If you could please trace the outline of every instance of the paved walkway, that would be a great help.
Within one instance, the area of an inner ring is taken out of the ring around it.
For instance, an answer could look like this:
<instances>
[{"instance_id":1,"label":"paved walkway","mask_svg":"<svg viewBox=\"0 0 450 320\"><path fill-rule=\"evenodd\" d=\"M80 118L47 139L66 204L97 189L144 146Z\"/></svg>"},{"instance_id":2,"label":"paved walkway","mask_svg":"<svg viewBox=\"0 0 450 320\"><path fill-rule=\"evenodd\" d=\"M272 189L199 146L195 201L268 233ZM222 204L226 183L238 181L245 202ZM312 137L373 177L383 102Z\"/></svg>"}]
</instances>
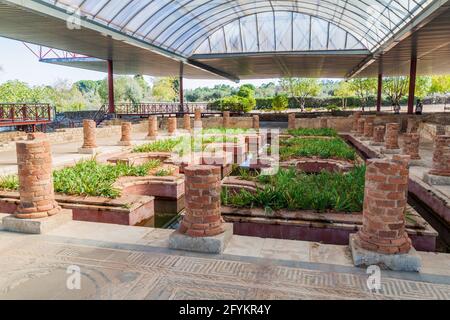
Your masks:
<instances>
[{"instance_id":1,"label":"paved walkway","mask_svg":"<svg viewBox=\"0 0 450 320\"><path fill-rule=\"evenodd\" d=\"M365 270L352 267L349 251L346 246L329 246L316 243L234 236L224 255L207 255L168 250L167 245L170 230L120 226L72 221L45 235L34 236L0 232L0 299L223 299L450 299L450 255L421 253L425 264L422 274L408 273L382 272L382 290L378 293L371 293L367 287L367 277ZM69 276L66 269L70 266L78 266L82 273L80 290L69 290L66 284Z\"/></svg>"}]
</instances>

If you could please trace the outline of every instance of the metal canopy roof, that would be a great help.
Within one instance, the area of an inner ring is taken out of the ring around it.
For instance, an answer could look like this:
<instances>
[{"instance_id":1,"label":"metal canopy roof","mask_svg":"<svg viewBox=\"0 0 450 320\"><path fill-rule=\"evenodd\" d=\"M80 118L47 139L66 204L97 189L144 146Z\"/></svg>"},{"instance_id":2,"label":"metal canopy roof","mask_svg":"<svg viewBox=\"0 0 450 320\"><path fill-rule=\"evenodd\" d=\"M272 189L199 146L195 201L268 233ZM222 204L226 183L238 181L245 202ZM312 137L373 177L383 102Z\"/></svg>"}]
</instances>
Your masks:
<instances>
[{"instance_id":1,"label":"metal canopy roof","mask_svg":"<svg viewBox=\"0 0 450 320\"><path fill-rule=\"evenodd\" d=\"M335 77L374 75L378 73L375 67L377 59L382 55L386 55L408 39L397 37L406 30L412 33L424 26L417 23L425 16L431 17L434 11L447 4L449 0L302 0L292 1L270 0L99 0L0 0L0 35L24 41L70 51L101 59L113 59L117 73L138 73L156 76L176 75L179 71L179 62L185 63L185 76L189 78L209 78L226 77L233 80L244 78L289 76ZM73 60L47 62L106 71L105 64L95 59ZM79 20L82 29L70 30L65 26L68 19ZM392 64L398 64L395 59L385 60Z\"/></svg>"}]
</instances>

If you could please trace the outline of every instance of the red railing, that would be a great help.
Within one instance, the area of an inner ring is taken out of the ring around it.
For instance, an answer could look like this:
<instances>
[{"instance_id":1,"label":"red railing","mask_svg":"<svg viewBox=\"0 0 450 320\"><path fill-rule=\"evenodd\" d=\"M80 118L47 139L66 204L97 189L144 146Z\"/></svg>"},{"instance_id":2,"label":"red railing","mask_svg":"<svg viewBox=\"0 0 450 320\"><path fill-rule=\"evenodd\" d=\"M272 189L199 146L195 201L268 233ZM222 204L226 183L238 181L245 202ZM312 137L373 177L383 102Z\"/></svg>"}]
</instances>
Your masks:
<instances>
[{"instance_id":1,"label":"red railing","mask_svg":"<svg viewBox=\"0 0 450 320\"><path fill-rule=\"evenodd\" d=\"M53 109L50 104L29 104L31 103L15 104L8 103L4 104L0 104L0 126L7 126L30 125L34 125L47 124L52 122L53 116Z\"/></svg>"},{"instance_id":2,"label":"red railing","mask_svg":"<svg viewBox=\"0 0 450 320\"><path fill-rule=\"evenodd\" d=\"M136 104L128 103L121 103L115 105L115 110L117 115L132 115L141 116L163 114L193 113L196 111L194 110L198 108L205 112L212 112L215 110L208 110L208 103L186 103L182 105L179 103L140 103Z\"/></svg>"}]
</instances>

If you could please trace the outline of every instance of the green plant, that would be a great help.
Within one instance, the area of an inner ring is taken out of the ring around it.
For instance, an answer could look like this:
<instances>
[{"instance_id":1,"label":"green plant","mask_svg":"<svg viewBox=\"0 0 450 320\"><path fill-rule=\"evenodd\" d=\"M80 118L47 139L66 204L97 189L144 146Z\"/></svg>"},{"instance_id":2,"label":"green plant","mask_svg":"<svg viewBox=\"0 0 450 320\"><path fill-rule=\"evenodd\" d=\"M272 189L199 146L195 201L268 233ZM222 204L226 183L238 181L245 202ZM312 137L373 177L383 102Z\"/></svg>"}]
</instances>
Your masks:
<instances>
[{"instance_id":1,"label":"green plant","mask_svg":"<svg viewBox=\"0 0 450 320\"><path fill-rule=\"evenodd\" d=\"M172 173L173 172L167 169L162 169L158 170L155 174L155 176L160 177L170 176Z\"/></svg>"},{"instance_id":2,"label":"green plant","mask_svg":"<svg viewBox=\"0 0 450 320\"><path fill-rule=\"evenodd\" d=\"M99 196L111 198L117 198L121 193L116 189L113 186L117 179L124 176L147 176L149 171L161 165L160 161L156 160L152 160L142 165L137 166L133 166L123 163L119 163L116 165L100 164L93 159L86 161L81 161L74 166L60 170L54 171L53 175L55 192L71 195L94 196Z\"/></svg>"},{"instance_id":3,"label":"green plant","mask_svg":"<svg viewBox=\"0 0 450 320\"><path fill-rule=\"evenodd\" d=\"M285 95L278 95L278 94L273 98L272 105L272 110L277 111L283 111L287 109L289 104L288 97Z\"/></svg>"},{"instance_id":4,"label":"green plant","mask_svg":"<svg viewBox=\"0 0 450 320\"><path fill-rule=\"evenodd\" d=\"M16 175L7 175L9 176L0 177L0 190L7 190L14 191L19 189L19 183L18 176Z\"/></svg>"},{"instance_id":5,"label":"green plant","mask_svg":"<svg viewBox=\"0 0 450 320\"><path fill-rule=\"evenodd\" d=\"M356 160L356 152L341 139L340 138L326 139L313 138L309 139L295 137L280 142L280 160L285 161L297 157L318 157L324 159Z\"/></svg>"},{"instance_id":6,"label":"green plant","mask_svg":"<svg viewBox=\"0 0 450 320\"><path fill-rule=\"evenodd\" d=\"M134 148L132 152L135 153L157 152L172 152L175 147L183 141L183 138L175 138L173 139L168 139L160 140L150 143L138 146Z\"/></svg>"},{"instance_id":7,"label":"green plant","mask_svg":"<svg viewBox=\"0 0 450 320\"><path fill-rule=\"evenodd\" d=\"M221 198L223 205L250 208L256 207L274 210L286 209L291 210L315 210L321 212L329 211L342 212L361 212L364 198L365 166L358 167L346 174L332 173L325 171L316 175L310 175L298 172L294 169L284 170L280 170L275 176L260 176L255 179L264 186L253 193L243 190L237 194L230 192L225 188L222 193ZM246 179L245 175L240 178ZM251 181L256 178L250 177Z\"/></svg>"},{"instance_id":8,"label":"green plant","mask_svg":"<svg viewBox=\"0 0 450 320\"><path fill-rule=\"evenodd\" d=\"M331 128L322 128L316 129L304 128L300 128L298 129L294 129L288 130L288 134L294 136L322 136L333 137L337 137L337 131Z\"/></svg>"}]
</instances>

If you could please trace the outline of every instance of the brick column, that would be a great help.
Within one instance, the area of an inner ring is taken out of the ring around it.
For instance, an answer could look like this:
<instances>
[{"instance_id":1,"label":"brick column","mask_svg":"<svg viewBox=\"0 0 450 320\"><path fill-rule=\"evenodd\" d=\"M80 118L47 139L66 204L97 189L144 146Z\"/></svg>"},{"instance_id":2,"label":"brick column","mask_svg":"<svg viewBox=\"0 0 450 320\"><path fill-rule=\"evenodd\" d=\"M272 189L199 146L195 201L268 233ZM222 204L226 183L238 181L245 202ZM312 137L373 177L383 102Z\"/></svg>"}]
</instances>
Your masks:
<instances>
[{"instance_id":1,"label":"brick column","mask_svg":"<svg viewBox=\"0 0 450 320\"><path fill-rule=\"evenodd\" d=\"M320 118L320 128L328 128L328 119L326 118Z\"/></svg>"},{"instance_id":2,"label":"brick column","mask_svg":"<svg viewBox=\"0 0 450 320\"><path fill-rule=\"evenodd\" d=\"M168 118L168 133L171 137L172 136L176 134L177 126L177 118L171 117L172 118Z\"/></svg>"},{"instance_id":3,"label":"brick column","mask_svg":"<svg viewBox=\"0 0 450 320\"><path fill-rule=\"evenodd\" d=\"M156 138L158 134L158 123L157 116L151 116L149 117L148 130L148 134L147 138L152 140L156 139Z\"/></svg>"},{"instance_id":4,"label":"brick column","mask_svg":"<svg viewBox=\"0 0 450 320\"><path fill-rule=\"evenodd\" d=\"M121 125L121 133L122 135L119 145L124 146L130 146L132 145L131 141L132 131L132 124L129 122L123 122Z\"/></svg>"},{"instance_id":5,"label":"brick column","mask_svg":"<svg viewBox=\"0 0 450 320\"><path fill-rule=\"evenodd\" d=\"M411 160L420 160L421 158L419 152L420 139L420 135L417 133L409 133L404 135L403 154L410 156Z\"/></svg>"},{"instance_id":6,"label":"brick column","mask_svg":"<svg viewBox=\"0 0 450 320\"><path fill-rule=\"evenodd\" d=\"M450 136L437 136L435 139L435 144L433 160L433 166L430 172L431 175L450 177Z\"/></svg>"},{"instance_id":7,"label":"brick column","mask_svg":"<svg viewBox=\"0 0 450 320\"><path fill-rule=\"evenodd\" d=\"M359 119L361 118L362 114L361 112L355 112L353 116L353 130L351 131L356 132L358 132L358 127Z\"/></svg>"},{"instance_id":8,"label":"brick column","mask_svg":"<svg viewBox=\"0 0 450 320\"><path fill-rule=\"evenodd\" d=\"M189 114L185 114L183 118L183 121L184 129L188 131L191 131L191 118Z\"/></svg>"},{"instance_id":9,"label":"brick column","mask_svg":"<svg viewBox=\"0 0 450 320\"><path fill-rule=\"evenodd\" d=\"M185 191L186 213L180 225L179 232L191 237L210 237L215 236L224 232L224 225L221 217L220 204L221 182L221 168L217 166L199 165L186 167L184 170L185 178Z\"/></svg>"},{"instance_id":10,"label":"brick column","mask_svg":"<svg viewBox=\"0 0 450 320\"><path fill-rule=\"evenodd\" d=\"M367 168L365 186L365 193L363 217L363 226L360 232L356 235L356 240L363 249L383 254L404 254L410 251L412 244L405 230L405 213L407 202L408 181L409 171L408 167L409 157L405 156L394 155L392 160L382 159L373 159L367 161Z\"/></svg>"},{"instance_id":11,"label":"brick column","mask_svg":"<svg viewBox=\"0 0 450 320\"><path fill-rule=\"evenodd\" d=\"M383 126L377 126L374 128L373 139L373 143L375 144L379 144L381 145L384 141L385 131L385 127Z\"/></svg>"},{"instance_id":12,"label":"brick column","mask_svg":"<svg viewBox=\"0 0 450 320\"><path fill-rule=\"evenodd\" d=\"M414 119L409 118L408 121L407 129L407 133L417 133L419 129L420 123L420 122Z\"/></svg>"},{"instance_id":13,"label":"brick column","mask_svg":"<svg viewBox=\"0 0 450 320\"><path fill-rule=\"evenodd\" d=\"M225 128L229 128L230 124L230 113L229 111L225 111L224 113L223 111L223 127Z\"/></svg>"},{"instance_id":14,"label":"brick column","mask_svg":"<svg viewBox=\"0 0 450 320\"><path fill-rule=\"evenodd\" d=\"M202 114L201 109L197 108L196 110L195 108L195 121L201 121L202 119Z\"/></svg>"},{"instance_id":15,"label":"brick column","mask_svg":"<svg viewBox=\"0 0 450 320\"><path fill-rule=\"evenodd\" d=\"M364 131L366 119L359 119L358 122L357 134L358 136L362 136L364 135Z\"/></svg>"},{"instance_id":16,"label":"brick column","mask_svg":"<svg viewBox=\"0 0 450 320\"><path fill-rule=\"evenodd\" d=\"M296 114L294 113L290 113L288 117L288 129L296 129Z\"/></svg>"},{"instance_id":17,"label":"brick column","mask_svg":"<svg viewBox=\"0 0 450 320\"><path fill-rule=\"evenodd\" d=\"M42 140L37 140L21 142L17 142L17 155L19 182L20 204L14 216L20 219L36 219L48 217L57 214L61 209L55 201L52 171L52 165L51 148L49 140L46 139Z\"/></svg>"},{"instance_id":18,"label":"brick column","mask_svg":"<svg viewBox=\"0 0 450 320\"><path fill-rule=\"evenodd\" d=\"M96 122L92 120L83 120L83 127L84 143L82 147L84 149L93 149L97 147L96 140Z\"/></svg>"},{"instance_id":19,"label":"brick column","mask_svg":"<svg viewBox=\"0 0 450 320\"><path fill-rule=\"evenodd\" d=\"M374 123L375 119L373 117L369 117L364 120L366 120L364 124L364 137L368 139L372 138L373 137L374 127Z\"/></svg>"},{"instance_id":20,"label":"brick column","mask_svg":"<svg viewBox=\"0 0 450 320\"><path fill-rule=\"evenodd\" d=\"M257 130L260 129L260 119L258 115L254 115L253 118L253 129Z\"/></svg>"},{"instance_id":21,"label":"brick column","mask_svg":"<svg viewBox=\"0 0 450 320\"><path fill-rule=\"evenodd\" d=\"M399 135L400 125L397 123L390 123L386 125L385 150L395 150L399 149L398 137Z\"/></svg>"}]
</instances>

